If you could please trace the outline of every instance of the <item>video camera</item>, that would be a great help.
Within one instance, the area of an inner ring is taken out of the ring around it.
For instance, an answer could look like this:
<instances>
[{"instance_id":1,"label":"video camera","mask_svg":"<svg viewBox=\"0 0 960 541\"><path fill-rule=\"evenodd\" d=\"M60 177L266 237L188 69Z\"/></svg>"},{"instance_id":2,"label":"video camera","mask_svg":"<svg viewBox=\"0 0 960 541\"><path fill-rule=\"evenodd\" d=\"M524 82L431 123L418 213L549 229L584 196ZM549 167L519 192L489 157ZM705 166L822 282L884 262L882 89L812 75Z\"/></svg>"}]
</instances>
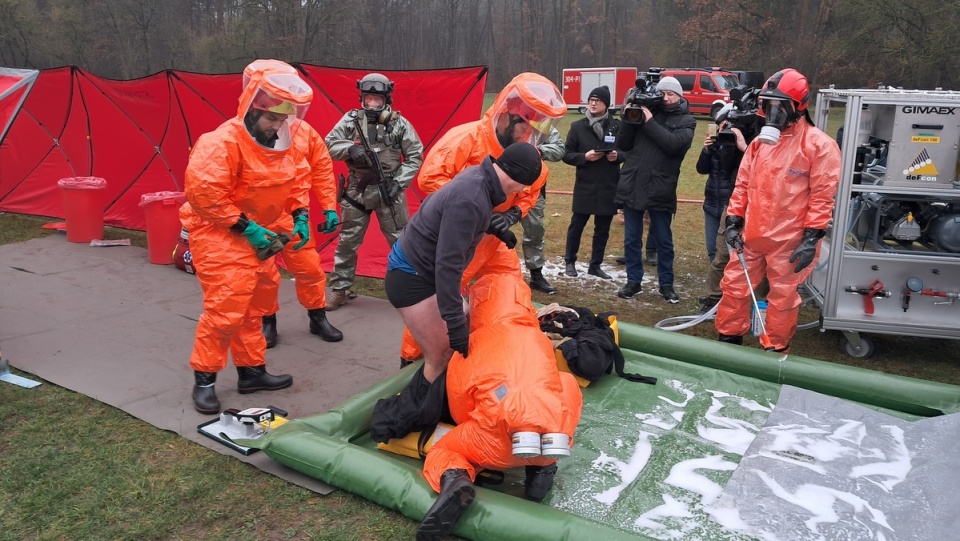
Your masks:
<instances>
[{"instance_id":1,"label":"video camera","mask_svg":"<svg viewBox=\"0 0 960 541\"><path fill-rule=\"evenodd\" d=\"M645 120L641 107L646 107L652 111L662 105L664 98L663 92L656 88L663 68L651 67L648 71L640 74L635 82L635 86L629 90L625 98L622 114L623 122L633 124L643 124Z\"/></svg>"},{"instance_id":2,"label":"video camera","mask_svg":"<svg viewBox=\"0 0 960 541\"><path fill-rule=\"evenodd\" d=\"M733 107L726 116L728 127L717 134L717 145L736 145L736 134L729 128L735 128L739 129L748 143L757 135L762 124L762 118L759 114L759 99L760 89L739 85L729 90L729 94Z\"/></svg>"}]
</instances>

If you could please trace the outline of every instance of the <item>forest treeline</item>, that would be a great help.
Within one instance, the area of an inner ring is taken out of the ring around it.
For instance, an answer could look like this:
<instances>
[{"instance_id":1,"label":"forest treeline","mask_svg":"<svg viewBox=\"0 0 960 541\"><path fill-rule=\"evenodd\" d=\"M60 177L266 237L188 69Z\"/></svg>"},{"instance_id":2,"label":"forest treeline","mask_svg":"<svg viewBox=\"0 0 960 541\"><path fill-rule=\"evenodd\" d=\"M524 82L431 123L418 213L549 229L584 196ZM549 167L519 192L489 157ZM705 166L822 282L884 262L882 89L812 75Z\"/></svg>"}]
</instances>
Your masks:
<instances>
[{"instance_id":1,"label":"forest treeline","mask_svg":"<svg viewBox=\"0 0 960 541\"><path fill-rule=\"evenodd\" d=\"M558 82L562 68L612 66L716 66L769 73L787 65L801 70L816 86L872 87L879 83L910 88L960 88L960 2L935 0L285 0L0 0L0 66L43 68L74 64L103 77L131 79L169 68L210 73L238 72L253 58L272 58L330 66L369 69L424 69L476 65L490 66L490 88L496 89L520 71L536 71Z\"/></svg>"}]
</instances>

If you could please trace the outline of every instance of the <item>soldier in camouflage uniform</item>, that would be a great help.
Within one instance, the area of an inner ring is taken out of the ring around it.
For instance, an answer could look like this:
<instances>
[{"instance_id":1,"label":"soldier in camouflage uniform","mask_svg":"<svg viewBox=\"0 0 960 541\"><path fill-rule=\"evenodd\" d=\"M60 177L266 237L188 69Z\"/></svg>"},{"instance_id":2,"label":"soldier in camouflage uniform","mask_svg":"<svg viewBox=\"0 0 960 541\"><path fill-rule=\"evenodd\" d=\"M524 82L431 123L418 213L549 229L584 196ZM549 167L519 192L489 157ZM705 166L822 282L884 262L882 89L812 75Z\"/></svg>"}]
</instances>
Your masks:
<instances>
[{"instance_id":1,"label":"soldier in camouflage uniform","mask_svg":"<svg viewBox=\"0 0 960 541\"><path fill-rule=\"evenodd\" d=\"M522 247L524 262L530 274L530 288L549 294L554 294L557 290L543 276L541 270L545 263L543 250L545 229L544 224L544 213L546 189L546 184L543 185L536 203L520 221L523 230ZM558 131L554 127L547 138L537 146L544 161L560 162L565 152L565 144Z\"/></svg>"},{"instance_id":2,"label":"soldier in camouflage uniform","mask_svg":"<svg viewBox=\"0 0 960 541\"><path fill-rule=\"evenodd\" d=\"M334 310L355 296L350 290L355 279L358 251L370 222L370 213L376 213L381 231L391 248L409 219L405 191L412 182L422 163L423 146L413 126L403 117L390 107L394 83L380 73L370 73L357 82L362 108L348 111L325 138L332 159L345 161L350 172L341 194L342 222L333 271L329 281L332 293L327 300L327 310ZM371 156L365 151L354 123L357 118L366 130L364 134L375 156ZM373 158L378 158L383 174L381 180Z\"/></svg>"}]
</instances>

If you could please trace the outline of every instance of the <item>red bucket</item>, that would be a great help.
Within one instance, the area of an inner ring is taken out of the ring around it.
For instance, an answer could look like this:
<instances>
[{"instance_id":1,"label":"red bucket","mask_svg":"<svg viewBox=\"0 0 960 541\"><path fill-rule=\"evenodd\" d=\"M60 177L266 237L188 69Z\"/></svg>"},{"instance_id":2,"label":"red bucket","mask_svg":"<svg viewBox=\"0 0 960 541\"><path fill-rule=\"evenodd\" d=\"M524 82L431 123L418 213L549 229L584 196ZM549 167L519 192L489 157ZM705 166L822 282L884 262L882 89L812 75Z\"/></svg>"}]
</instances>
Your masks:
<instances>
[{"instance_id":1,"label":"red bucket","mask_svg":"<svg viewBox=\"0 0 960 541\"><path fill-rule=\"evenodd\" d=\"M108 184L103 178L95 177L70 177L59 180L58 184L63 194L63 206L66 225L66 233L68 242L84 243L103 238L104 231L103 214L103 192Z\"/></svg>"},{"instance_id":2,"label":"red bucket","mask_svg":"<svg viewBox=\"0 0 960 541\"><path fill-rule=\"evenodd\" d=\"M182 227L179 217L179 209L186 200L184 192L156 192L142 195L140 205L144 209L149 263L164 265L173 264L173 252L178 243Z\"/></svg>"}]
</instances>

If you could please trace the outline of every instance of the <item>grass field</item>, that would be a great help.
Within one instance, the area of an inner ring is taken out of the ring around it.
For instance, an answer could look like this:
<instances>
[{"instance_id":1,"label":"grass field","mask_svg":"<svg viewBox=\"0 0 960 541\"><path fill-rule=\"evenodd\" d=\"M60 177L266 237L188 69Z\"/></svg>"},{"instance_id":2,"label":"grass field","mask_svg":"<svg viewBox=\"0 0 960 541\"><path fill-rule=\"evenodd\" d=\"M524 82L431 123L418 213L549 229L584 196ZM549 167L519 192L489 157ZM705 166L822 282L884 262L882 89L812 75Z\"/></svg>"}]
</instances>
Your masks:
<instances>
[{"instance_id":1,"label":"grass field","mask_svg":"<svg viewBox=\"0 0 960 541\"><path fill-rule=\"evenodd\" d=\"M413 539L416 523L342 491L323 497L172 434L157 429L112 407L48 383L30 390L0 382L0 541L23 539L185 539L255 540L260 539L370 540ZM673 225L677 256L675 267L680 304L669 305L648 288L634 300L620 300L614 295L621 282L611 283L584 276L580 278L550 277L560 291L554 297L535 293L535 301L589 306L596 311L616 310L623 320L650 326L665 318L694 312L708 264L703 244L702 210L698 204L681 204ZM800 331L793 344L793 354L913 377L960 385L960 354L954 341L888 336L877 336L878 352L871 360L852 359L838 350L839 332ZM559 269L570 211L570 196L548 195L546 254ZM39 227L50 219L0 214L0 245L54 233ZM693 146L684 163L679 189L681 198L701 199L704 178L693 170L707 120L700 118ZM563 164L551 164L550 191L573 190L573 169ZM619 270L611 258L622 252L622 228L614 225L608 249L607 271ZM383 298L381 280L360 279L355 289L360 293ZM144 233L107 228L107 238L130 238L135 245L146 247ZM683 332L713 340L716 332L708 322ZM580 260L585 262L592 226L587 225ZM572 112L559 125L562 135L579 115ZM811 306L803 310L802 321L815 321L817 310Z\"/></svg>"}]
</instances>

